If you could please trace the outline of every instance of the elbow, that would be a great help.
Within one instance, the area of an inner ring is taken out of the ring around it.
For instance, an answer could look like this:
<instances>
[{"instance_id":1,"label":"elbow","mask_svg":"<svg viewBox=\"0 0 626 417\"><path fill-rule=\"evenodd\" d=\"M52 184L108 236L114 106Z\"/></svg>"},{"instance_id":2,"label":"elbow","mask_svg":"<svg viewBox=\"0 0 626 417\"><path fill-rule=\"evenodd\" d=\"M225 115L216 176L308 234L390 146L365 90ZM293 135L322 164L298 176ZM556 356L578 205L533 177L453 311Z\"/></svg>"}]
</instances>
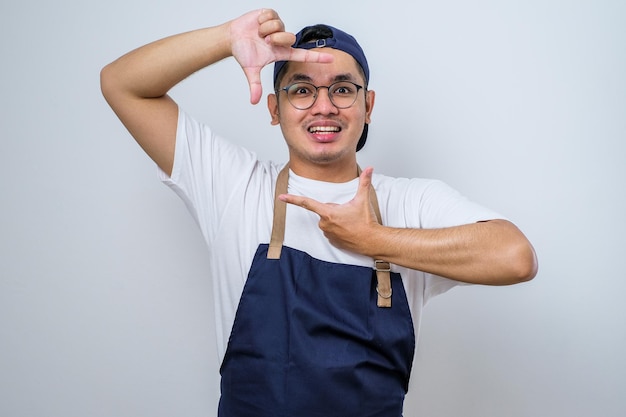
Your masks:
<instances>
[{"instance_id":1,"label":"elbow","mask_svg":"<svg viewBox=\"0 0 626 417\"><path fill-rule=\"evenodd\" d=\"M530 243L524 239L524 240L511 249L508 259L510 284L515 284L531 281L537 275L538 269L538 260L534 249Z\"/></svg>"},{"instance_id":2,"label":"elbow","mask_svg":"<svg viewBox=\"0 0 626 417\"><path fill-rule=\"evenodd\" d=\"M116 61L114 61L104 66L100 71L100 85L101 93L110 105L112 101L116 101L128 94L129 90L127 87L128 83L125 79L125 74Z\"/></svg>"},{"instance_id":3,"label":"elbow","mask_svg":"<svg viewBox=\"0 0 626 417\"><path fill-rule=\"evenodd\" d=\"M108 66L104 66L100 72L100 88L103 95L107 101L111 90L112 81L112 77L111 64L106 65Z\"/></svg>"},{"instance_id":4,"label":"elbow","mask_svg":"<svg viewBox=\"0 0 626 417\"><path fill-rule=\"evenodd\" d=\"M489 223L500 229L502 238L498 245L499 249L496 262L500 266L499 271L499 277L491 284L500 285L511 285L531 281L537 275L538 269L538 262L535 250L530 242L522 232L514 225L507 221L494 221Z\"/></svg>"}]
</instances>

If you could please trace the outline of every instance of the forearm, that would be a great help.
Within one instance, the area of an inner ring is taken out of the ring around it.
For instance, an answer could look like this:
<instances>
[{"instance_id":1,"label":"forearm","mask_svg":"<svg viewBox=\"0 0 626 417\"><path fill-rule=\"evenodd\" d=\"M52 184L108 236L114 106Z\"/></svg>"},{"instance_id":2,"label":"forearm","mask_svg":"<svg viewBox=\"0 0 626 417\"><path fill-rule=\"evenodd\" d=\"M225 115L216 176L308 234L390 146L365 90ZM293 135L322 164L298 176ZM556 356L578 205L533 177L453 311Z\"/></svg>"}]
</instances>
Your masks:
<instances>
[{"instance_id":1,"label":"forearm","mask_svg":"<svg viewBox=\"0 0 626 417\"><path fill-rule=\"evenodd\" d=\"M149 44L128 53L105 67L102 71L102 88L105 96L112 94L126 94L139 98L156 98L164 96L172 87L195 72L231 55L231 50L228 23L222 25L172 36Z\"/></svg>"},{"instance_id":2,"label":"forearm","mask_svg":"<svg viewBox=\"0 0 626 417\"><path fill-rule=\"evenodd\" d=\"M525 237L512 223L502 220L489 221L441 229L403 229L380 226L375 227L376 232L371 234L371 238L361 240L363 246L358 250L378 259L382 259L401 266L423 271L469 283L493 285L507 285L530 280L536 275L537 263L533 248Z\"/></svg>"},{"instance_id":3,"label":"forearm","mask_svg":"<svg viewBox=\"0 0 626 417\"><path fill-rule=\"evenodd\" d=\"M231 51L229 33L229 23L223 25L172 36L141 47L123 56L105 67L101 73L101 84L102 92L108 103L137 142L165 173L170 174L173 167L178 109L178 105L166 94L170 89L188 76L201 69L230 55Z\"/></svg>"}]
</instances>

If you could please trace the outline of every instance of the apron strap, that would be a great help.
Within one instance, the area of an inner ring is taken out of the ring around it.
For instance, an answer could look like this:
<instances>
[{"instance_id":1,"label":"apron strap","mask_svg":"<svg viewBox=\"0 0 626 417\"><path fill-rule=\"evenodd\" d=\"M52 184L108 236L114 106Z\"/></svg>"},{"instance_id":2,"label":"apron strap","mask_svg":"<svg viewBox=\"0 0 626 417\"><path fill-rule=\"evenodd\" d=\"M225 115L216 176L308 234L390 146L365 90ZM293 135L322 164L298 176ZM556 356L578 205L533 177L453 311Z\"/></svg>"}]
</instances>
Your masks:
<instances>
[{"instance_id":1,"label":"apron strap","mask_svg":"<svg viewBox=\"0 0 626 417\"><path fill-rule=\"evenodd\" d=\"M280 194L286 194L288 190L289 165L288 162L280 172L277 178L275 192L273 221L272 232L268 250L267 259L280 259L284 237L285 229L286 207L286 203L278 198Z\"/></svg>"},{"instance_id":2,"label":"apron strap","mask_svg":"<svg viewBox=\"0 0 626 417\"><path fill-rule=\"evenodd\" d=\"M284 239L286 211L286 203L280 200L277 196L288 193L289 164L286 164L277 177L275 192L273 224L271 237L267 255L267 259L280 259ZM374 262L374 267L377 277L377 307L391 307L391 300L392 292L390 276L390 263L385 261L376 259ZM370 203L373 207L376 216L379 223L382 224L382 219L376 193L374 187L370 184ZM361 170L359 166L357 175L361 175Z\"/></svg>"},{"instance_id":3,"label":"apron strap","mask_svg":"<svg viewBox=\"0 0 626 417\"><path fill-rule=\"evenodd\" d=\"M377 279L377 285L376 290L378 295L377 298L377 306L380 307L391 308L391 303L392 289L391 285L390 272L391 272L390 263L382 260L374 259L374 267L376 271ZM379 206L376 192L372 184L370 184L370 204L372 205L378 221L381 224L383 224ZM358 167L358 175L360 176L362 168Z\"/></svg>"}]
</instances>

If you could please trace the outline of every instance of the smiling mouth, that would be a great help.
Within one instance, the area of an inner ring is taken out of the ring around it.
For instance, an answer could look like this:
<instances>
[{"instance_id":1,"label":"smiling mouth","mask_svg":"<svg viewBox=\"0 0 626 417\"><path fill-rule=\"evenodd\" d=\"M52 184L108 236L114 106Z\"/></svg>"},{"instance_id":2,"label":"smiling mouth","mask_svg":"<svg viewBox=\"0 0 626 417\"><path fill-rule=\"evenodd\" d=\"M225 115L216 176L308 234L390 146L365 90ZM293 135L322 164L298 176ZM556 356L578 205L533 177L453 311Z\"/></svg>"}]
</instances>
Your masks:
<instances>
[{"instance_id":1,"label":"smiling mouth","mask_svg":"<svg viewBox=\"0 0 626 417\"><path fill-rule=\"evenodd\" d=\"M341 131L341 127L325 126L313 126L308 129L310 133L316 134L317 133L323 133L321 134L328 133L337 133Z\"/></svg>"}]
</instances>

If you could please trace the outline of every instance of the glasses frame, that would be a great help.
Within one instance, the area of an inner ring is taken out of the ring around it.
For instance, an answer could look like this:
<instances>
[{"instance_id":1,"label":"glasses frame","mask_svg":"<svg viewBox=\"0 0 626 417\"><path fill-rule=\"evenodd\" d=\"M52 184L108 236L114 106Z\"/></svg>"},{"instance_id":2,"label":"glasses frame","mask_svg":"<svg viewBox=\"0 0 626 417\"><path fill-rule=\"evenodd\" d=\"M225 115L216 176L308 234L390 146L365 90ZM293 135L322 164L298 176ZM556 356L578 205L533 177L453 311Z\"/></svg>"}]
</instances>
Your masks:
<instances>
[{"instance_id":1,"label":"glasses frame","mask_svg":"<svg viewBox=\"0 0 626 417\"><path fill-rule=\"evenodd\" d=\"M317 86L309 82L303 81L295 82L287 86L281 88L276 91L277 95L280 91L284 91L287 95L287 99L290 104L295 108L299 110L307 110L314 106L319 96L319 88L326 88L328 91L328 96L330 101L336 108L341 109L346 109L352 107L357 100L359 91L362 89L366 90L364 86L357 84L351 81L343 80L341 81L337 81L327 86ZM299 85L304 84L310 86L315 89L314 98L312 102L309 106L305 107L299 107L294 104L289 98L288 90L295 85ZM350 105L346 106L339 106L334 102L333 98L333 94L331 92L331 88L336 85L341 83L345 83L352 84L356 89L355 99Z\"/></svg>"}]
</instances>

